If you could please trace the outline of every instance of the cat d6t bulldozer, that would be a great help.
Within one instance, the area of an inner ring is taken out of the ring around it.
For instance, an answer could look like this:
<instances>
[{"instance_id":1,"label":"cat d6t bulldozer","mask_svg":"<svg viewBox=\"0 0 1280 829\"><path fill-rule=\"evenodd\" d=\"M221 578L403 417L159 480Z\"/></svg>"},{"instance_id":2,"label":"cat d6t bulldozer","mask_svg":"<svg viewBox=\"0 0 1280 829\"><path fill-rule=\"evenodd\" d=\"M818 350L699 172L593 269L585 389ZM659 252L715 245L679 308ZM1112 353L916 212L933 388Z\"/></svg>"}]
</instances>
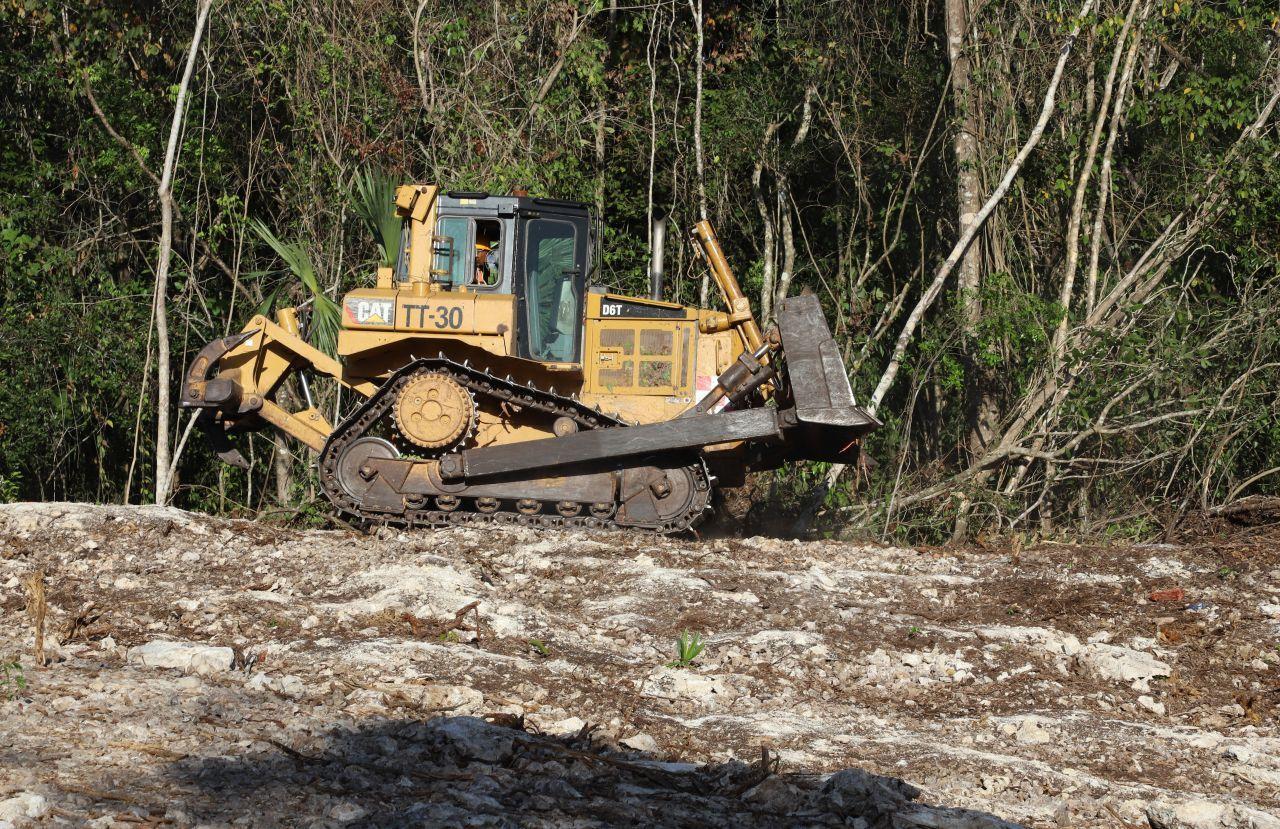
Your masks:
<instances>
[{"instance_id":1,"label":"cat d6t bulldozer","mask_svg":"<svg viewBox=\"0 0 1280 829\"><path fill-rule=\"evenodd\" d=\"M710 510L714 486L738 484L748 470L771 469L796 458L854 463L862 437L880 423L856 404L841 356L814 295L784 299L773 330L761 330L708 222L697 223L691 237L724 298L725 310L690 308L662 300L662 225L655 225L650 297L622 296L597 286L602 225L587 205L563 200L440 190L433 185L410 185L395 191L403 235L396 265L378 269L376 285L345 294L335 359L307 342L307 308L286 308L250 319L242 332L210 342L195 356L184 379L180 405L195 410L218 455L229 464L247 465L229 439L240 432L275 426L316 452L320 487L338 510L361 521L416 526L497 523L639 529L667 533L689 530ZM338 383L332 423L313 402L312 385L319 377Z\"/></svg>"}]
</instances>

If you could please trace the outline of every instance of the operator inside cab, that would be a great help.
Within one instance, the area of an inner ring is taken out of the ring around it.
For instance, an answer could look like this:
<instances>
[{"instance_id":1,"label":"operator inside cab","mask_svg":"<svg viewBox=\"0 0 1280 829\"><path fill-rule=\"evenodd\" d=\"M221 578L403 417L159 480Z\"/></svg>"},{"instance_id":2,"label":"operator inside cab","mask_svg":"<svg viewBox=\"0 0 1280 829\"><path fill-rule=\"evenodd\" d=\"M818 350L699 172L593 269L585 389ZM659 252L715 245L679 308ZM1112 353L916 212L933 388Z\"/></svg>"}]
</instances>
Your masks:
<instances>
[{"instance_id":1,"label":"operator inside cab","mask_svg":"<svg viewBox=\"0 0 1280 829\"><path fill-rule=\"evenodd\" d=\"M488 242L477 239L476 244L476 252L475 273L471 279L471 285L497 285L501 278L498 269L498 241Z\"/></svg>"},{"instance_id":2,"label":"operator inside cab","mask_svg":"<svg viewBox=\"0 0 1280 829\"><path fill-rule=\"evenodd\" d=\"M502 241L502 225L490 219L475 219L476 261L471 276L471 284L492 287L502 282L502 273L499 269L503 253L497 248Z\"/></svg>"},{"instance_id":3,"label":"operator inside cab","mask_svg":"<svg viewBox=\"0 0 1280 829\"><path fill-rule=\"evenodd\" d=\"M467 287L474 289L498 287L502 282L502 223L496 220L447 215L438 219L435 236L444 243L435 250L433 267L440 278L436 281L451 290Z\"/></svg>"}]
</instances>

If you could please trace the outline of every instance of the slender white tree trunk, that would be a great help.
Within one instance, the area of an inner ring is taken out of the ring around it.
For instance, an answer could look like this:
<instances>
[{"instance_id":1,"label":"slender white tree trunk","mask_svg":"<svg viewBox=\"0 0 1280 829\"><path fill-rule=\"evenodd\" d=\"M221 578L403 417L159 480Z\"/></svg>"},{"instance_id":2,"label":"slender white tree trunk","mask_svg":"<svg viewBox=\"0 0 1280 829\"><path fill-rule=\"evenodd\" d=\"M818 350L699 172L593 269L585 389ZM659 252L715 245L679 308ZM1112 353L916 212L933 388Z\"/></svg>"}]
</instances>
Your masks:
<instances>
[{"instance_id":1,"label":"slender white tree trunk","mask_svg":"<svg viewBox=\"0 0 1280 829\"><path fill-rule=\"evenodd\" d=\"M772 212L765 200L762 179L767 153L780 123L774 121L766 129L753 170L752 179L753 192L763 228L762 281L760 304L760 319L767 326L773 315L773 300L775 276L775 231Z\"/></svg>"},{"instance_id":2,"label":"slender white tree trunk","mask_svg":"<svg viewBox=\"0 0 1280 829\"><path fill-rule=\"evenodd\" d=\"M773 315L787 295L796 270L796 251L792 211L795 206L790 192L788 159L778 165L777 204L783 253L782 267L773 289L770 310L762 313L761 319L767 326L773 322ZM793 155L807 138L811 128L813 117L813 100L818 89L814 83L806 87L800 124L790 144L790 150Z\"/></svg>"},{"instance_id":3,"label":"slender white tree trunk","mask_svg":"<svg viewBox=\"0 0 1280 829\"><path fill-rule=\"evenodd\" d=\"M1087 192L1115 90L1117 76L1138 5L1136 0L1132 1L1116 44L1105 83L1102 103L1098 110L1074 193L1071 211L1068 220L1063 281L1060 288L1059 303L1063 309L1063 315L1055 331L1053 343L1055 352L1059 350L1068 330L1070 309L1079 260L1079 241ZM1126 80L1131 77L1141 36L1135 36L1129 51L1124 73ZM1120 96L1116 101L1116 112L1112 122L1117 123L1124 106L1125 82L1121 81Z\"/></svg>"},{"instance_id":4,"label":"slender white tree trunk","mask_svg":"<svg viewBox=\"0 0 1280 829\"><path fill-rule=\"evenodd\" d=\"M774 289L773 308L777 309L788 294L795 271L796 263L796 250L789 179L787 173L780 174L778 186L778 211L783 252L782 266Z\"/></svg>"},{"instance_id":5,"label":"slender white tree trunk","mask_svg":"<svg viewBox=\"0 0 1280 829\"><path fill-rule=\"evenodd\" d=\"M958 211L957 222L958 233L963 237L975 224L981 204L981 186L977 148L977 128L976 103L971 86L971 59L966 47L968 20L968 0L945 0L945 16L951 72L952 97L957 120L953 143L953 151L956 168L957 202ZM962 316L967 335L975 333L981 313L980 284L981 245L975 242L963 254L957 268L957 280L963 312Z\"/></svg>"},{"instance_id":6,"label":"slender white tree trunk","mask_svg":"<svg viewBox=\"0 0 1280 829\"><path fill-rule=\"evenodd\" d=\"M650 80L648 95L648 108L650 123L647 189L646 233L651 256L652 256L654 213L654 198L657 138L656 99L656 54L657 48L656 37L658 29L657 9L655 6L650 25L650 38L646 53L646 63L649 70Z\"/></svg>"},{"instance_id":7,"label":"slender white tree trunk","mask_svg":"<svg viewBox=\"0 0 1280 829\"><path fill-rule=\"evenodd\" d=\"M595 127L595 159L597 167L597 178L595 192L595 203L597 214L603 221L605 210L605 199L606 179L605 170L606 148L606 121L607 111L603 97L598 109Z\"/></svg>"},{"instance_id":8,"label":"slender white tree trunk","mask_svg":"<svg viewBox=\"0 0 1280 829\"><path fill-rule=\"evenodd\" d=\"M695 67L695 103L694 126L695 161L699 201L699 219L707 220L707 199L705 185L705 170L702 131L704 50L704 24L702 0L688 0L695 24L697 49ZM706 307L709 296L709 273L704 273L700 284L699 299L700 307Z\"/></svg>"},{"instance_id":9,"label":"slender white tree trunk","mask_svg":"<svg viewBox=\"0 0 1280 829\"><path fill-rule=\"evenodd\" d=\"M967 236L977 221L982 204L982 189L978 148L978 101L972 87L972 60L968 48L969 0L945 0L945 19L951 75L952 98L956 119L952 146L956 172L957 212L957 230L960 236ZM991 373L980 358L980 323L982 315L982 241L975 236L975 241L964 252L957 267L957 285L967 364L967 445L971 454L980 455L995 431L998 409Z\"/></svg>"},{"instance_id":10,"label":"slender white tree trunk","mask_svg":"<svg viewBox=\"0 0 1280 829\"><path fill-rule=\"evenodd\" d=\"M167 292L173 239L174 206L172 184L177 162L179 140L185 115L188 91L213 0L197 0L195 27L183 75L178 90L160 181L157 192L161 210L161 235L154 291L153 313L155 318L157 338L157 379L158 385L157 408L155 503L165 505L171 496L170 405L170 358L167 319Z\"/></svg>"},{"instance_id":11,"label":"slender white tree trunk","mask_svg":"<svg viewBox=\"0 0 1280 829\"><path fill-rule=\"evenodd\" d=\"M277 433L274 437L274 464L276 495L276 500L281 507L286 506L290 503L292 483L293 483L291 458L288 444L283 435Z\"/></svg>"}]
</instances>

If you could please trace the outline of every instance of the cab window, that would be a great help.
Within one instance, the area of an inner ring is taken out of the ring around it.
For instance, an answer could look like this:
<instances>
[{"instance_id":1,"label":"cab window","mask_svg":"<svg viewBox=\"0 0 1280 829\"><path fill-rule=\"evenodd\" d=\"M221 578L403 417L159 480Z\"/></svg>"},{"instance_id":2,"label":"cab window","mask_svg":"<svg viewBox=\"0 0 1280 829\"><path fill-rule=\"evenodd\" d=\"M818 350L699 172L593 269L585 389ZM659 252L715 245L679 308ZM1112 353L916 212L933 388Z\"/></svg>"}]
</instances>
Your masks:
<instances>
[{"instance_id":1,"label":"cab window","mask_svg":"<svg viewBox=\"0 0 1280 829\"><path fill-rule=\"evenodd\" d=\"M525 245L526 296L529 350L531 358L552 362L574 362L576 357L578 323L580 319L580 286L579 271L575 264L577 241L577 228L572 222L540 218L529 222Z\"/></svg>"},{"instance_id":2,"label":"cab window","mask_svg":"<svg viewBox=\"0 0 1280 829\"><path fill-rule=\"evenodd\" d=\"M451 240L447 249L452 255L440 252L435 255L434 270L446 272L435 278L453 288L465 286L472 289L494 288L501 283L502 226L501 221L454 216L440 217L437 223L436 235Z\"/></svg>"},{"instance_id":3,"label":"cab window","mask_svg":"<svg viewBox=\"0 0 1280 829\"><path fill-rule=\"evenodd\" d=\"M471 286L476 288L495 287L501 283L501 224L498 220L476 219L474 223L474 265L471 282Z\"/></svg>"},{"instance_id":4,"label":"cab window","mask_svg":"<svg viewBox=\"0 0 1280 829\"><path fill-rule=\"evenodd\" d=\"M468 284L471 280L470 267L473 257L468 254L470 243L470 219L465 217L447 216L437 220L436 235L450 240L448 246L442 250L438 248L433 258L434 280L456 286Z\"/></svg>"}]
</instances>

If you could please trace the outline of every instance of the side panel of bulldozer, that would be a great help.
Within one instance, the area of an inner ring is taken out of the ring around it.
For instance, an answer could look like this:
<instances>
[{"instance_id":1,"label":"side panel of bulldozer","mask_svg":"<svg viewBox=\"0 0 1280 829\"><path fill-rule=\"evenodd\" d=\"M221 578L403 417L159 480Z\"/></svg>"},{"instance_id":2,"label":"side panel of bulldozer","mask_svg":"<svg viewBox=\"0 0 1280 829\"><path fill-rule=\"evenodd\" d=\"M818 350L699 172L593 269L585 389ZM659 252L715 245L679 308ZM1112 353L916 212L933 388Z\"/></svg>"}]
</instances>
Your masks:
<instances>
[{"instance_id":1,"label":"side panel of bulldozer","mask_svg":"<svg viewBox=\"0 0 1280 829\"><path fill-rule=\"evenodd\" d=\"M511 357L514 347L514 299L513 295L475 292L430 292L420 296L412 289L385 288L353 290L343 298L343 328L339 334L337 352L352 373L376 377L407 362L412 354L420 356L434 349L473 348L498 357Z\"/></svg>"},{"instance_id":2,"label":"side panel of bulldozer","mask_svg":"<svg viewBox=\"0 0 1280 829\"><path fill-rule=\"evenodd\" d=\"M716 377L743 351L742 338L734 331L700 332L698 321L708 313L670 303L608 294L589 294L584 334L585 339L582 397L635 423L655 423L678 417L709 391Z\"/></svg>"},{"instance_id":3,"label":"side panel of bulldozer","mask_svg":"<svg viewBox=\"0 0 1280 829\"><path fill-rule=\"evenodd\" d=\"M351 290L343 299L343 329L405 332L430 337L472 335L504 337L509 344L514 325L515 296L474 290L424 293L420 296L412 290L378 289Z\"/></svg>"}]
</instances>

